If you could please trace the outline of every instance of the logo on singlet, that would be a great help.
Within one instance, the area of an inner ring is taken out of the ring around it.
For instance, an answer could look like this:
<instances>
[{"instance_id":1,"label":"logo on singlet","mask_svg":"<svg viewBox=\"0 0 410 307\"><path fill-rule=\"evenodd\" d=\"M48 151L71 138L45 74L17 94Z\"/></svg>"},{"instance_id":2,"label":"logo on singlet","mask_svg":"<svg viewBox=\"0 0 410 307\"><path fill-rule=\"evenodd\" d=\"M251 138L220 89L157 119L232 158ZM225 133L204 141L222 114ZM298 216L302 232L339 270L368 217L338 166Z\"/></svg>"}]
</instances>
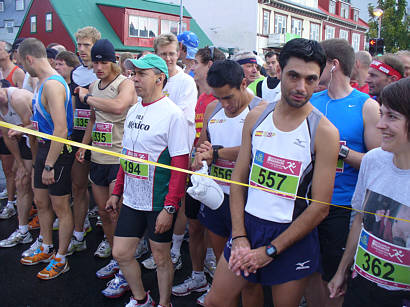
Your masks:
<instances>
[{"instance_id":1,"label":"logo on singlet","mask_svg":"<svg viewBox=\"0 0 410 307\"><path fill-rule=\"evenodd\" d=\"M143 124L142 122L138 122L130 121L128 124L128 128L131 129L136 129L148 131L150 129L150 125Z\"/></svg>"},{"instance_id":2,"label":"logo on singlet","mask_svg":"<svg viewBox=\"0 0 410 307\"><path fill-rule=\"evenodd\" d=\"M300 147L305 148L305 145L304 147L303 143L307 143L305 142L307 141L301 140L298 138L297 138L294 143L296 145Z\"/></svg>"},{"instance_id":3,"label":"logo on singlet","mask_svg":"<svg viewBox=\"0 0 410 307\"><path fill-rule=\"evenodd\" d=\"M275 136L275 133L270 131L256 131L255 134L255 136L267 137L271 137Z\"/></svg>"}]
</instances>

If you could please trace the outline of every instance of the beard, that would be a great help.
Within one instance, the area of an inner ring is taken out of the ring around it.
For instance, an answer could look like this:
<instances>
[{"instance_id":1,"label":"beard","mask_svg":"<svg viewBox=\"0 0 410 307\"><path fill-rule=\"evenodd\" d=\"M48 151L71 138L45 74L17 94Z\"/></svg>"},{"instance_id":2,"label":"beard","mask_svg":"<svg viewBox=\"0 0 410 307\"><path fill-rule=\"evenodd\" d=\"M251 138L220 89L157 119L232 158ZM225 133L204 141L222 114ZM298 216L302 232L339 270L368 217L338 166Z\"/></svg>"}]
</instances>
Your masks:
<instances>
[{"instance_id":1,"label":"beard","mask_svg":"<svg viewBox=\"0 0 410 307\"><path fill-rule=\"evenodd\" d=\"M302 101L295 101L290 98L290 95L284 95L282 92L282 95L284 99L287 103L289 105L294 108L300 108L304 106L309 101L310 97L305 96L306 99Z\"/></svg>"}]
</instances>

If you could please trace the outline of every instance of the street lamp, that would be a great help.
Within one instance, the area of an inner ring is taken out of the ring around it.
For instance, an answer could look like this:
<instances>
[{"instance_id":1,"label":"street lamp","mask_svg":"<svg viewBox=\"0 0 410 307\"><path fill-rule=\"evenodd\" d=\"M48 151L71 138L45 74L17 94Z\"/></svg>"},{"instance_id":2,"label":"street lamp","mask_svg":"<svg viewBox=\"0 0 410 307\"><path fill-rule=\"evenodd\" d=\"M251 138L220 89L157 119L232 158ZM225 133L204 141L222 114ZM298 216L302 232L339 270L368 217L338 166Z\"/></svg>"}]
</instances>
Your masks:
<instances>
[{"instance_id":1,"label":"street lamp","mask_svg":"<svg viewBox=\"0 0 410 307\"><path fill-rule=\"evenodd\" d=\"M373 10L373 15L377 17L378 19L378 38L380 38L381 28L381 18L383 14L384 13L382 9L378 8L377 8Z\"/></svg>"}]
</instances>

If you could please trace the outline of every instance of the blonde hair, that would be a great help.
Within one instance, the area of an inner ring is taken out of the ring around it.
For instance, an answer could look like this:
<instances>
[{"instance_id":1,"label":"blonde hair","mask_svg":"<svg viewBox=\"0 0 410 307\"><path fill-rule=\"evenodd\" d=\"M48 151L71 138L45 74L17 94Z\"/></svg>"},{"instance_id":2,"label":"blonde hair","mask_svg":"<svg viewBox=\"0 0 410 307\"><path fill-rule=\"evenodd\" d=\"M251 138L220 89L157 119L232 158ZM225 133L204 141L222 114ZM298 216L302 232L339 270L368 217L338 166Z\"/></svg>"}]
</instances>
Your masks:
<instances>
[{"instance_id":1,"label":"blonde hair","mask_svg":"<svg viewBox=\"0 0 410 307\"><path fill-rule=\"evenodd\" d=\"M157 53L159 47L166 45L169 45L173 43L176 43L177 49L178 52L179 50L179 46L177 37L172 33L165 33L167 34L162 34L158 36L154 39L154 43L153 47L156 53Z\"/></svg>"},{"instance_id":2,"label":"blonde hair","mask_svg":"<svg viewBox=\"0 0 410 307\"><path fill-rule=\"evenodd\" d=\"M111 62L111 68L112 72L116 74L116 75L121 74L122 70L121 72L121 67L116 63Z\"/></svg>"},{"instance_id":3,"label":"blonde hair","mask_svg":"<svg viewBox=\"0 0 410 307\"><path fill-rule=\"evenodd\" d=\"M93 43L94 44L97 40L101 39L101 33L94 27L90 26L86 26L86 27L78 29L76 33L75 32L75 37L77 41L80 39L91 39Z\"/></svg>"}]
</instances>

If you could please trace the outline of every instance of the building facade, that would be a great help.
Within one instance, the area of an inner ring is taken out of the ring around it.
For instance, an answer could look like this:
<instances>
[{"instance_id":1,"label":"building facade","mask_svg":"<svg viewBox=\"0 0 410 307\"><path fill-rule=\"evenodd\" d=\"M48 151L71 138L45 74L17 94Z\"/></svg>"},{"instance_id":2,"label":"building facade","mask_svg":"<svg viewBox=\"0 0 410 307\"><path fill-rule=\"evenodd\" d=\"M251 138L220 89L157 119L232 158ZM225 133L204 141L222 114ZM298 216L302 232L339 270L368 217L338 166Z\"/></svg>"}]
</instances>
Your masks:
<instances>
[{"instance_id":1,"label":"building facade","mask_svg":"<svg viewBox=\"0 0 410 307\"><path fill-rule=\"evenodd\" d=\"M12 44L13 43L18 32L30 3L30 0L0 0L0 39L8 42Z\"/></svg>"}]
</instances>

